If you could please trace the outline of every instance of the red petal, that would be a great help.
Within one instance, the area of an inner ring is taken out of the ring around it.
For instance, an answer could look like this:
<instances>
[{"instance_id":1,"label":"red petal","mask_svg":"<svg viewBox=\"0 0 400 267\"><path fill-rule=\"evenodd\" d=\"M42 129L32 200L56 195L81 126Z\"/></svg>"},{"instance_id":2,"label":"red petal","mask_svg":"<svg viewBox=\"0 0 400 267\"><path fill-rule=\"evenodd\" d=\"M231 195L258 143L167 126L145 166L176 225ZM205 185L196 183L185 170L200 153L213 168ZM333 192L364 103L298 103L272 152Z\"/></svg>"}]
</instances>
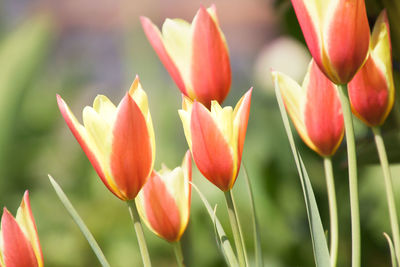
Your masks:
<instances>
[{"instance_id":1,"label":"red petal","mask_svg":"<svg viewBox=\"0 0 400 267\"><path fill-rule=\"evenodd\" d=\"M211 104L211 100L216 100L221 104L229 92L231 83L231 73L229 57L226 43L218 26L204 7L201 7L195 17L192 27L194 27L193 38L192 42L193 50L191 68L191 78L194 91L196 95L196 99L209 108Z\"/></svg>"},{"instance_id":2,"label":"red petal","mask_svg":"<svg viewBox=\"0 0 400 267\"><path fill-rule=\"evenodd\" d=\"M359 69L363 63L367 55L369 46L370 30L366 13L365 3L364 0L340 0L330 23L329 31L326 36L327 40L328 57L337 76L334 82L342 84L348 83Z\"/></svg>"},{"instance_id":3,"label":"red petal","mask_svg":"<svg viewBox=\"0 0 400 267\"><path fill-rule=\"evenodd\" d=\"M3 257L5 266L10 267L34 267L39 266L33 250L32 246L12 215L9 212L5 207L3 213L1 222L1 226L3 238Z\"/></svg>"},{"instance_id":4,"label":"red petal","mask_svg":"<svg viewBox=\"0 0 400 267\"><path fill-rule=\"evenodd\" d=\"M151 45L158 55L161 61L182 93L188 96L186 88L180 73L178 69L172 60L165 48L160 31L158 29L147 17L140 17L141 23L144 31Z\"/></svg>"},{"instance_id":5,"label":"red petal","mask_svg":"<svg viewBox=\"0 0 400 267\"><path fill-rule=\"evenodd\" d=\"M113 132L113 140L111 157L110 162L113 179L126 200L134 199L145 183L151 171L152 165L152 147L145 119L140 109L128 92L119 105Z\"/></svg>"},{"instance_id":6,"label":"red petal","mask_svg":"<svg viewBox=\"0 0 400 267\"><path fill-rule=\"evenodd\" d=\"M59 109L63 117L75 138L76 138L78 142L87 156L90 162L101 179L108 189L119 198L121 198L121 196L111 188L106 179L102 168L99 161L96 157L94 153L89 147L84 138L79 131L77 127L80 126L73 122L73 115L64 101L61 96L57 95L57 101Z\"/></svg>"},{"instance_id":7,"label":"red petal","mask_svg":"<svg viewBox=\"0 0 400 267\"><path fill-rule=\"evenodd\" d=\"M239 125L238 144L238 168L237 173L239 172L241 161L245 137L247 129L248 121L250 110L252 92L253 88L250 88L243 98L239 104L241 106L239 111L240 121Z\"/></svg>"},{"instance_id":8,"label":"red petal","mask_svg":"<svg viewBox=\"0 0 400 267\"><path fill-rule=\"evenodd\" d=\"M321 49L320 38L317 33L317 32L321 30L319 25L316 25L316 22L313 22L309 13L304 3L304 0L291 0L294 9L299 23L303 33L306 42L310 52L315 61L321 66L323 66L322 59L322 53Z\"/></svg>"},{"instance_id":9,"label":"red petal","mask_svg":"<svg viewBox=\"0 0 400 267\"><path fill-rule=\"evenodd\" d=\"M180 213L177 205L174 199L170 194L158 174L153 171L148 181L143 189L145 209L146 215L148 220L155 232L165 239L171 242L177 241L180 236L181 225Z\"/></svg>"},{"instance_id":10,"label":"red petal","mask_svg":"<svg viewBox=\"0 0 400 267\"><path fill-rule=\"evenodd\" d=\"M200 172L210 181L223 191L229 190L233 174L233 158L231 149L206 107L205 107L196 101L193 105L191 117L191 125L192 147L193 158Z\"/></svg>"},{"instance_id":11,"label":"red petal","mask_svg":"<svg viewBox=\"0 0 400 267\"><path fill-rule=\"evenodd\" d=\"M344 130L343 122L343 118L340 101L337 94L334 84L322 73L317 65L313 61L311 68L309 81L307 91L307 98L305 110L305 123L310 140L312 141L319 151L317 152L324 156L331 155L335 152L342 139Z\"/></svg>"},{"instance_id":12,"label":"red petal","mask_svg":"<svg viewBox=\"0 0 400 267\"><path fill-rule=\"evenodd\" d=\"M362 68L356 75L350 83L348 87L349 91L349 95L353 110L358 117L370 126L376 126L382 124L386 117L388 105L388 97L389 88L384 75L376 65L372 58L370 56Z\"/></svg>"}]
</instances>

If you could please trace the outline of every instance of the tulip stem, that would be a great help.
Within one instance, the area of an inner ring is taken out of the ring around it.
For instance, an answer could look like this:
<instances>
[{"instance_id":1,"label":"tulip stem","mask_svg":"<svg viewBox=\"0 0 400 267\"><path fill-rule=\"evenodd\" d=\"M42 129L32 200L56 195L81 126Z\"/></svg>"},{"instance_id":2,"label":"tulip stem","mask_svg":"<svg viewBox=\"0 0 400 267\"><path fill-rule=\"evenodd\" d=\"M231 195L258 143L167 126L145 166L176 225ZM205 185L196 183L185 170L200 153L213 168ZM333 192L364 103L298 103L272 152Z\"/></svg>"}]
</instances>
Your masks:
<instances>
[{"instance_id":1,"label":"tulip stem","mask_svg":"<svg viewBox=\"0 0 400 267\"><path fill-rule=\"evenodd\" d=\"M324 157L324 165L325 175L327 187L329 207L330 221L330 251L331 267L335 267L337 263L338 245L338 217L337 210L336 195L335 188L333 171L331 157Z\"/></svg>"},{"instance_id":2,"label":"tulip stem","mask_svg":"<svg viewBox=\"0 0 400 267\"><path fill-rule=\"evenodd\" d=\"M138 212L136 205L134 200L131 200L127 201L128 208L133 222L136 234L138 241L141 254L144 267L151 267L151 263L146 243L144 236L143 230Z\"/></svg>"},{"instance_id":3,"label":"tulip stem","mask_svg":"<svg viewBox=\"0 0 400 267\"><path fill-rule=\"evenodd\" d=\"M386 151L383 139L381 133L380 127L372 127L373 132L376 145L383 173L386 192L390 221L391 225L395 251L398 260L400 257L400 241L398 221L396 210L395 200L393 188L393 184Z\"/></svg>"},{"instance_id":4,"label":"tulip stem","mask_svg":"<svg viewBox=\"0 0 400 267\"><path fill-rule=\"evenodd\" d=\"M352 242L352 267L360 267L361 255L361 245L360 224L358 192L357 161L356 156L355 141L353 125L352 114L349 101L347 89L347 85L345 84L343 85L338 85L339 93L342 109L344 120L346 138L348 159L349 186L350 198L351 220Z\"/></svg>"},{"instance_id":5,"label":"tulip stem","mask_svg":"<svg viewBox=\"0 0 400 267\"><path fill-rule=\"evenodd\" d=\"M171 243L173 245L174 251L178 265L180 267L184 267L184 259L182 251L182 247L180 242L178 239L178 241Z\"/></svg>"},{"instance_id":6,"label":"tulip stem","mask_svg":"<svg viewBox=\"0 0 400 267\"><path fill-rule=\"evenodd\" d=\"M236 210L235 210L231 194L231 190L224 192L225 197L226 201L229 218L231 226L237 253L239 264L240 267L245 266L245 260L243 248L241 241L239 229L239 226L236 219Z\"/></svg>"}]
</instances>

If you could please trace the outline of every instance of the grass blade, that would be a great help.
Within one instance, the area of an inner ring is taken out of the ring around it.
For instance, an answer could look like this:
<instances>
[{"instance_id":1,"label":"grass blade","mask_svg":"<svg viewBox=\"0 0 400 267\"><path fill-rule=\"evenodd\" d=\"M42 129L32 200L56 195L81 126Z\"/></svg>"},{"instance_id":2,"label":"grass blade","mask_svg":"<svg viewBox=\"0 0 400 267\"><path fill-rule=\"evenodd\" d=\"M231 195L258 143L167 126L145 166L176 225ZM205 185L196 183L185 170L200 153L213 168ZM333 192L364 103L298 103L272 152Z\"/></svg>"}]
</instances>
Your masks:
<instances>
[{"instance_id":1,"label":"grass blade","mask_svg":"<svg viewBox=\"0 0 400 267\"><path fill-rule=\"evenodd\" d=\"M390 237L387 233L383 233L383 234L387 241L389 246L390 252L391 257L392 267L398 267L398 264L394 248L393 243Z\"/></svg>"},{"instance_id":2,"label":"grass blade","mask_svg":"<svg viewBox=\"0 0 400 267\"><path fill-rule=\"evenodd\" d=\"M50 181L60 200L63 204L71 216L74 221L78 226L81 231L87 240L93 251L97 257L102 267L110 267L110 266L103 253L93 236L79 215L76 211L71 203L61 188L51 175L48 175Z\"/></svg>"},{"instance_id":3,"label":"grass blade","mask_svg":"<svg viewBox=\"0 0 400 267\"><path fill-rule=\"evenodd\" d=\"M312 242L315 261L317 267L324 267L331 266L330 261L330 257L327 242L325 236L323 227L318 208L309 178L306 169L299 153L296 147L291 129L288 117L282 98L277 80L275 80L275 90L278 103L284 125L295 161L299 175L304 196L309 224Z\"/></svg>"}]
</instances>

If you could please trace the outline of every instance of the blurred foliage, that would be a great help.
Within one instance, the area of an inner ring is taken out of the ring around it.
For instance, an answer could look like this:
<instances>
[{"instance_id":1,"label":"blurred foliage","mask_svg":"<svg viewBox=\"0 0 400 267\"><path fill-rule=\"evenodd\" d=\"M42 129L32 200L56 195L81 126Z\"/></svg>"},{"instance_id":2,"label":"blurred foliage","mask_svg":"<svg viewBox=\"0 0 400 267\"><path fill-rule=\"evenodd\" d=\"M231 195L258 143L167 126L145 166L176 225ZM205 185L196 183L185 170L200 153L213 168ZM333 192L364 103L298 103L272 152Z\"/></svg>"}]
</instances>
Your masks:
<instances>
[{"instance_id":1,"label":"blurred foliage","mask_svg":"<svg viewBox=\"0 0 400 267\"><path fill-rule=\"evenodd\" d=\"M0 120L2 127L0 134L0 203L15 212L25 189L29 189L33 211L37 223L46 266L98 266L97 259L53 191L47 179L47 173L54 175L94 235L112 266L140 266L141 262L137 243L126 205L111 194L101 182L61 117L56 106L55 93L61 94L80 121L83 107L91 104L96 94L106 94L117 104L137 73L148 96L156 134L157 154L155 168L159 169L163 161L171 168L179 163L187 147L177 110L181 103L180 93L150 46L138 23L118 32L83 32L59 29L56 18L42 15L27 15L20 25L10 27L2 18L0 23ZM225 105L233 105L251 85L255 87L243 158L252 181L257 211L259 217L265 266L313 266L314 262L305 206L300 184L274 96L269 89L253 83L252 69L234 67L232 88ZM371 134L367 128L357 122L358 153L360 161L360 194L363 266L390 266L390 256L386 241L381 233L390 231L383 183ZM223 266L223 260L216 246L213 226L199 198L193 193L190 225L182 240L188 266ZM343 144L334 159L340 223L339 266L350 266L350 220L345 148ZM297 142L310 176L325 229L329 227L328 209L322 161L297 138ZM250 257L254 257L249 202L241 172L234 188L235 195ZM275 2L277 35L289 35L304 42L289 0ZM217 214L228 235L231 235L222 194L195 170L193 179L212 205L217 204ZM384 127L384 136L392 163L400 163L399 108L398 103ZM154 266L176 266L172 248L169 244L145 230L146 237ZM398 45L400 26L396 21L399 16L398 1L369 1L367 2L371 23L385 3L392 21L394 57L398 59L400 52ZM395 164L392 169L396 189L400 187L400 166ZM231 50L232 62L239 64L245 60ZM398 60L395 74L398 82ZM228 8L218 13L229 13Z\"/></svg>"}]
</instances>

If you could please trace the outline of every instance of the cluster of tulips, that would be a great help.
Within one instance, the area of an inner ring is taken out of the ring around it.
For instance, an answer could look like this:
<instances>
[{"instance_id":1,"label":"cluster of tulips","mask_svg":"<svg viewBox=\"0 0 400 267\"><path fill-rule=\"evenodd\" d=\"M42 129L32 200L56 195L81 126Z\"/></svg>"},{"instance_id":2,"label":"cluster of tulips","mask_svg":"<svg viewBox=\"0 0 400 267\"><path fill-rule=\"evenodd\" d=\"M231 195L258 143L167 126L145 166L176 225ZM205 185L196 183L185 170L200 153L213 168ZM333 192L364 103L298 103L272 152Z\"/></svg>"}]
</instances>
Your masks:
<instances>
[{"instance_id":1,"label":"cluster of tulips","mask_svg":"<svg viewBox=\"0 0 400 267\"><path fill-rule=\"evenodd\" d=\"M147 17L142 17L141 21L145 34L182 94L182 106L179 113L189 150L184 156L181 165L171 170L164 166L160 171L152 170L156 154L154 133L147 96L137 77L117 107L104 95L96 96L92 107L84 107L83 112L83 125L78 121L62 98L57 95L59 109L68 126L106 187L117 197L127 203L134 224L144 266L152 266L142 229L141 220L153 233L173 244L179 266L183 266L184 262L179 241L189 221L192 185L192 159L203 176L224 192L236 250L233 256L225 255L228 265L248 266L248 262L241 238L240 227L231 192L239 172L250 109L252 89L248 90L234 107L220 107L230 90L231 82L231 72L228 48L213 5L207 9L201 6L191 24L181 19L166 19L161 32ZM352 233L352 267L360 267L361 250L356 157L352 117L352 113L372 128L383 168L396 262L400 257L400 239L390 171L380 130L393 105L394 95L389 27L386 11L380 13L371 35L366 13L364 0L291 0L307 44L313 57L301 86L285 74L273 70L275 85L300 136L309 147L323 157L327 183L330 213L330 259L327 264L333 267L337 265L338 243L338 223L336 201L331 159L346 134L347 143ZM35 224L26 192L15 219L5 208L1 221L0 244L0 266L43 266L43 259ZM103 266L109 266L104 259ZM262 266L262 260L256 264Z\"/></svg>"}]
</instances>

